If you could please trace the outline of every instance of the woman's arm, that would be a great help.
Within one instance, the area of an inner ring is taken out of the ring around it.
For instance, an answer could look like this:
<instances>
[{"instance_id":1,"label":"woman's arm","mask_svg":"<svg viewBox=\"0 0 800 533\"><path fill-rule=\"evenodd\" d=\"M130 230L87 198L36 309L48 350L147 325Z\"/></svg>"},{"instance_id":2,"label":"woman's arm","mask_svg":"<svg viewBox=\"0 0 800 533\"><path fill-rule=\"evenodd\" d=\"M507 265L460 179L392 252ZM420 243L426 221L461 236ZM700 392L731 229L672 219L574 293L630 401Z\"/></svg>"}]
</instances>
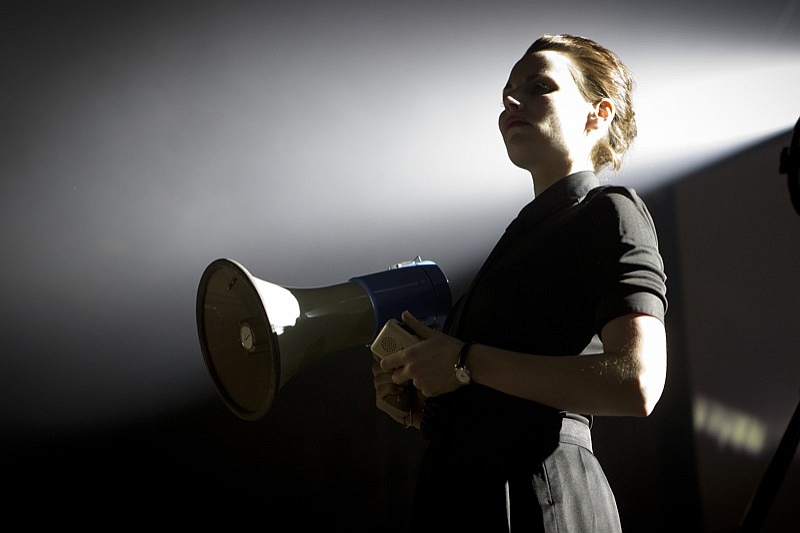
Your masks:
<instances>
[{"instance_id":1,"label":"woman's arm","mask_svg":"<svg viewBox=\"0 0 800 533\"><path fill-rule=\"evenodd\" d=\"M591 415L642 416L651 414L662 393L666 377L667 359L666 333L663 323L657 318L643 314L628 314L612 320L602 329L603 353L568 356L539 356L514 352L480 344L473 345L469 350L468 363L473 381L509 394L535 401L562 410ZM391 371L394 383L405 383L411 380L424 396L429 397L449 392L459 387L453 371L462 342L441 332L427 327L406 312L402 318L423 341L384 358L380 367L385 371Z\"/></svg>"}]
</instances>

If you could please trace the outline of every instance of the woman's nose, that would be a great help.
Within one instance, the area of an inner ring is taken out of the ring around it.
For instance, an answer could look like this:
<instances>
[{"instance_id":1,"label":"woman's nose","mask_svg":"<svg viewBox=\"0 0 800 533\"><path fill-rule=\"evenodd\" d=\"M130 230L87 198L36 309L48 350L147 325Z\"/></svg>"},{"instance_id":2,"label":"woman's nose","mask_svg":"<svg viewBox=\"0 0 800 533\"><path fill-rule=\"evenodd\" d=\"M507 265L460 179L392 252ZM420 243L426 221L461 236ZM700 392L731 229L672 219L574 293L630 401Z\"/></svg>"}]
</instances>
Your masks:
<instances>
[{"instance_id":1,"label":"woman's nose","mask_svg":"<svg viewBox=\"0 0 800 533\"><path fill-rule=\"evenodd\" d=\"M511 95L512 94L507 94L504 98L504 105L507 110L518 110L522 108L522 103Z\"/></svg>"}]
</instances>

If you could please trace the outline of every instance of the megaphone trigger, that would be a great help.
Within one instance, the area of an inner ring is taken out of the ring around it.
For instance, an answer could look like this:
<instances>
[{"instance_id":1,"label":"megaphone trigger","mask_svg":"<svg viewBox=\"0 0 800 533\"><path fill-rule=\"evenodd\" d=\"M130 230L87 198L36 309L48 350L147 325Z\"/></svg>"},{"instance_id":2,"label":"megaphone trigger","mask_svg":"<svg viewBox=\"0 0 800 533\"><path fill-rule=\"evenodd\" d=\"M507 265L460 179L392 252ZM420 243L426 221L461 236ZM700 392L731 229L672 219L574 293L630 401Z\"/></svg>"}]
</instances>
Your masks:
<instances>
[{"instance_id":1,"label":"megaphone trigger","mask_svg":"<svg viewBox=\"0 0 800 533\"><path fill-rule=\"evenodd\" d=\"M388 320L370 346L371 351L376 360L381 360L388 355L402 349L419 341L418 337L409 331L401 322L393 318ZM403 393L399 395L386 397L383 404L395 417L404 418L410 415L416 395L416 390L412 383L408 383Z\"/></svg>"}]
</instances>

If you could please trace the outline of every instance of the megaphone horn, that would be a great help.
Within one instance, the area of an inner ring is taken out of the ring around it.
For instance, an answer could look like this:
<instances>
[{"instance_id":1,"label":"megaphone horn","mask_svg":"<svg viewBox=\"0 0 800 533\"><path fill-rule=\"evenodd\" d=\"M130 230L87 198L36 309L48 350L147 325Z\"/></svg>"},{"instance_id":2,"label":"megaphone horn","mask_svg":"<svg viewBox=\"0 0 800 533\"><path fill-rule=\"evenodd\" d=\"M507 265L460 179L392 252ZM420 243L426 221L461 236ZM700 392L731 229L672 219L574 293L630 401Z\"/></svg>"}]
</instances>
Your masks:
<instances>
[{"instance_id":1,"label":"megaphone horn","mask_svg":"<svg viewBox=\"0 0 800 533\"><path fill-rule=\"evenodd\" d=\"M389 318L397 318L406 309L431 326L442 327L452 303L448 280L436 264L418 257L414 260L396 264L384 271L351 278L347 282L320 288L288 288L253 277L247 269L235 260L224 258L215 260L207 266L199 283L196 306L197 327L203 357L216 389L229 409L243 420L261 419L270 409L278 390L302 368L323 356L348 348L371 344Z\"/></svg>"}]
</instances>

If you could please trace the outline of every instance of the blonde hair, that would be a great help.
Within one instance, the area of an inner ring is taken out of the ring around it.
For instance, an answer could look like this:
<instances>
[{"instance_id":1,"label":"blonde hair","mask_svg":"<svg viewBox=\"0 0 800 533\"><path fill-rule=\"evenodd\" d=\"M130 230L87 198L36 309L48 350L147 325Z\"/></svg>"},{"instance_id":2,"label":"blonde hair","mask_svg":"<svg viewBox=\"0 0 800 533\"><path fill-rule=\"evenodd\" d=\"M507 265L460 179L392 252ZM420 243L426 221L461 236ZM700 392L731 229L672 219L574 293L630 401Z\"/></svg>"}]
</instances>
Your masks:
<instances>
[{"instance_id":1,"label":"blonde hair","mask_svg":"<svg viewBox=\"0 0 800 533\"><path fill-rule=\"evenodd\" d=\"M595 172L608 165L616 171L621 168L624 156L630 147L637 134L637 129L632 99L634 80L627 66L612 52L594 41L583 37L565 34L559 35L544 35L537 39L528 49L525 55L546 50L562 53L570 59L575 68L571 69L576 83L583 97L589 102L596 103L605 98L611 99L615 108L615 115L609 127L608 134L596 144L591 153L591 158Z\"/></svg>"}]
</instances>

